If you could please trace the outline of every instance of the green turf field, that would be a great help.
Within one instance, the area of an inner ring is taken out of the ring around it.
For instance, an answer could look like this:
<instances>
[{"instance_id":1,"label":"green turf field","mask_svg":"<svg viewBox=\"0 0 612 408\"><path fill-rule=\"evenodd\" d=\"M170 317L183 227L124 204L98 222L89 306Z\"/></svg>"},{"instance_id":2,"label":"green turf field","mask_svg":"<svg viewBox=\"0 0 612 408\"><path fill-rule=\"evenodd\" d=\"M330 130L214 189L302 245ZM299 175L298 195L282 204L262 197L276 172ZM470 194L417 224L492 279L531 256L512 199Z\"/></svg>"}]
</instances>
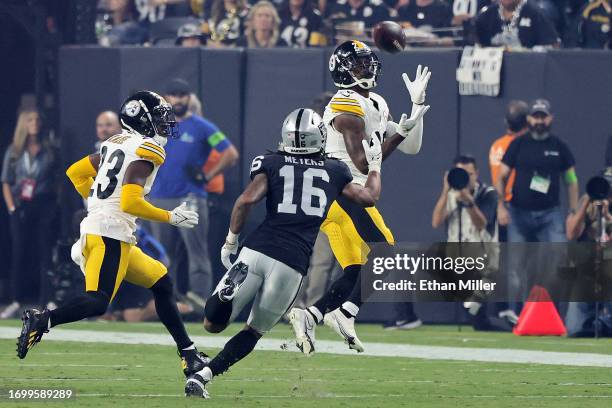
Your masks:
<instances>
[{"instance_id":1,"label":"green turf field","mask_svg":"<svg viewBox=\"0 0 612 408\"><path fill-rule=\"evenodd\" d=\"M308 407L393 407L397 406L430 407L612 407L612 368L432 360L397 357L379 357L320 354L307 358L297 353L278 351L256 351L210 385L211 400L185 399L182 395L183 379L175 349L167 346L43 341L22 362L15 357L15 341L0 339L0 389L4 395L8 389L33 388L72 388L76 393L76 399L68 402L55 402L53 406L178 407L189 406ZM510 334L476 333L465 326L460 333L455 326L427 326L410 332L384 331L379 326L361 325L357 328L367 348L368 342L527 350L612 354L612 340L516 337ZM64 327L68 329L98 330L102 332L120 332L165 333L160 324L78 323ZM292 336L287 325L280 325L269 336L289 340ZM41 407L40 402L27 403L10 401L4 397L0 402L0 406L26 406ZM326 327L317 330L317 339L337 340ZM188 330L192 335L204 335L199 325L189 325ZM0 322L0 327L18 327L19 321ZM234 325L221 335L232 335L241 325ZM198 344L199 349L208 351L204 344Z\"/></svg>"}]
</instances>

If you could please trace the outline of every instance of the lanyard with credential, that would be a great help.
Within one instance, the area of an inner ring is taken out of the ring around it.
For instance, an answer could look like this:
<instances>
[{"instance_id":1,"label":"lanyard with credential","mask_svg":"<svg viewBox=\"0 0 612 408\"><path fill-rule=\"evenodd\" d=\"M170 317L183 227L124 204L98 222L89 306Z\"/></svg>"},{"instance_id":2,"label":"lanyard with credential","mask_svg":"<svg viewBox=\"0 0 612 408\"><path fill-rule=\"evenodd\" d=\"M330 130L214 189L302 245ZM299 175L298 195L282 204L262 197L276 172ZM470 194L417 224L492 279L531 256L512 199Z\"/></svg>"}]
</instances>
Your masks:
<instances>
[{"instance_id":1,"label":"lanyard with credential","mask_svg":"<svg viewBox=\"0 0 612 408\"><path fill-rule=\"evenodd\" d=\"M34 160L33 163L30 158L30 154L31 153L27 152L24 155L24 164L26 172L28 178L34 178L34 176L38 169L38 161Z\"/></svg>"}]
</instances>

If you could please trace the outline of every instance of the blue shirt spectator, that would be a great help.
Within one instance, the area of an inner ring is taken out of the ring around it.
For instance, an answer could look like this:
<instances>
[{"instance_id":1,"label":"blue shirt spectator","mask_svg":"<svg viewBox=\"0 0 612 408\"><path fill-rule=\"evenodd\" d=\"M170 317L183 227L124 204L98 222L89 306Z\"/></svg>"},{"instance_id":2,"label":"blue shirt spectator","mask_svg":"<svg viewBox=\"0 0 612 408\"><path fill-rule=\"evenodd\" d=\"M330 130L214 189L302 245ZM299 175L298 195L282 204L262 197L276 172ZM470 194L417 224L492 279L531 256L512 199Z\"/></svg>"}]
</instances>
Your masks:
<instances>
[{"instance_id":1,"label":"blue shirt spectator","mask_svg":"<svg viewBox=\"0 0 612 408\"><path fill-rule=\"evenodd\" d=\"M207 193L193 178L190 174L196 171L201 171L213 148L221 153L232 145L222 132L211 122L197 115L193 115L178 123L179 139L169 139L165 147L166 153L166 160L160 168L155 182L149 195L154 198L169 198L184 197L191 193L200 197L206 197Z\"/></svg>"}]
</instances>

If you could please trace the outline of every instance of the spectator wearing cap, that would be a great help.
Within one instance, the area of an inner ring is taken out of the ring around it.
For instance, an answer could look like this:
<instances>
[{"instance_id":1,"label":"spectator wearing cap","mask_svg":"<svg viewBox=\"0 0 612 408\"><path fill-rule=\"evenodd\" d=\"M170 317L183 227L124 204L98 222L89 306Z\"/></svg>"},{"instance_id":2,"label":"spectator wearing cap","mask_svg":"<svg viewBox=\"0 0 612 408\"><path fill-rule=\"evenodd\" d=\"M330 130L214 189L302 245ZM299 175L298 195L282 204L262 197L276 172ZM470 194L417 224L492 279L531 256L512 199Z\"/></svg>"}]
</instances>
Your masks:
<instances>
[{"instance_id":1,"label":"spectator wearing cap","mask_svg":"<svg viewBox=\"0 0 612 408\"><path fill-rule=\"evenodd\" d=\"M525 0L500 0L499 2L483 8L476 19L476 26L477 42L482 46L503 46L511 48L532 48L536 46L552 46L557 47L561 44L558 34L552 22L545 17L540 10Z\"/></svg>"},{"instance_id":2,"label":"spectator wearing cap","mask_svg":"<svg viewBox=\"0 0 612 408\"><path fill-rule=\"evenodd\" d=\"M529 130L525 135L514 139L503 156L499 176L495 182L495 186L500 197L497 210L499 222L508 226L508 242L513 243L538 242L565 242L564 219L560 207L560 190L561 178L565 181L568 193L568 203L572 211L576 208L578 201L578 186L574 158L569 148L562 140L551 133L553 118L550 103L544 99L537 99L531 105L527 118ZM522 266L527 257L511 253L509 271L519 293L524 295L531 285L524 286L521 291L520 285L528 284L526 278L519 275L525 270ZM516 175L510 202L506 205L504 198L508 179L513 170ZM549 255L548 265L555 265L554 253Z\"/></svg>"},{"instance_id":3,"label":"spectator wearing cap","mask_svg":"<svg viewBox=\"0 0 612 408\"><path fill-rule=\"evenodd\" d=\"M180 27L177 33L177 36L175 44L178 46L190 48L196 48L201 46L205 44L205 38L200 28L197 24L193 23L187 23Z\"/></svg>"},{"instance_id":4,"label":"spectator wearing cap","mask_svg":"<svg viewBox=\"0 0 612 408\"><path fill-rule=\"evenodd\" d=\"M172 105L178 124L178 139L169 139L165 149L167 154L165 163L160 169L149 196L156 205L178 205L186 201L191 209L199 212L200 222L195 228L179 231L164 224L151 224L151 232L168 251L171 262L169 273L176 279L181 250L179 243L182 239L188 258L189 290L186 296L199 306L203 306L203 301L211 294L213 279L208 247L208 230L209 226L207 192L204 187L207 182L237 162L238 154L236 149L215 124L189 111L191 87L184 79L173 79L166 86L164 91L167 101ZM213 149L221 154L219 162L205 174L202 169Z\"/></svg>"}]
</instances>

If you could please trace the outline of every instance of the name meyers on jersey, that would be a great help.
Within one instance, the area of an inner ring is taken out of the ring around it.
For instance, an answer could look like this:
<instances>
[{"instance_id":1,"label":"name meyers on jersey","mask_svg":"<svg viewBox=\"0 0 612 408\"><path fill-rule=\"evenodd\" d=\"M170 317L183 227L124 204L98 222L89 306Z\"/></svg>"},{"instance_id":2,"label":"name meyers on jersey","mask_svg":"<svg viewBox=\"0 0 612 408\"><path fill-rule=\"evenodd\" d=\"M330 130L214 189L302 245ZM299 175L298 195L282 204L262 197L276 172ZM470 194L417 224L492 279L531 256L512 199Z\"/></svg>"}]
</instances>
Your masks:
<instances>
[{"instance_id":1,"label":"name meyers on jersey","mask_svg":"<svg viewBox=\"0 0 612 408\"><path fill-rule=\"evenodd\" d=\"M284 158L286 163L299 164L313 166L324 166L325 162L322 160L315 160L307 158L300 158L292 156L285 156Z\"/></svg>"},{"instance_id":2,"label":"name meyers on jersey","mask_svg":"<svg viewBox=\"0 0 612 408\"><path fill-rule=\"evenodd\" d=\"M377 291L442 291L447 292L468 290L469 291L491 291L495 290L496 282L487 282L478 279L462 280L455 282L439 282L435 280L422 280L424 279L418 281L418 289L417 286L417 281L401 280L397 282L384 282L381 280L375 280L373 283L373 289Z\"/></svg>"}]
</instances>

